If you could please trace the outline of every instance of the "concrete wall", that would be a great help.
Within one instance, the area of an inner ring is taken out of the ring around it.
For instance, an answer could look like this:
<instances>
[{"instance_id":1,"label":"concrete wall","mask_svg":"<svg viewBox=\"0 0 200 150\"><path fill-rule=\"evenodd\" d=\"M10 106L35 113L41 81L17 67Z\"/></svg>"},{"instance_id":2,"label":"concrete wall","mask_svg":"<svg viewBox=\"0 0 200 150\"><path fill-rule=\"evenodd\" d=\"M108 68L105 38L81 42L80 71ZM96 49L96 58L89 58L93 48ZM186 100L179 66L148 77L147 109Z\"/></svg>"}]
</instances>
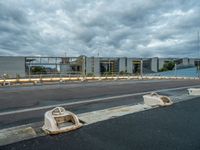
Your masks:
<instances>
[{"instance_id":1,"label":"concrete wall","mask_svg":"<svg viewBox=\"0 0 200 150\"><path fill-rule=\"evenodd\" d=\"M126 65L126 58L119 58L119 72L123 71L124 72L127 70Z\"/></svg>"},{"instance_id":2,"label":"concrete wall","mask_svg":"<svg viewBox=\"0 0 200 150\"><path fill-rule=\"evenodd\" d=\"M133 71L133 59L131 58L127 58L127 73L131 73L132 75Z\"/></svg>"},{"instance_id":3,"label":"concrete wall","mask_svg":"<svg viewBox=\"0 0 200 150\"><path fill-rule=\"evenodd\" d=\"M189 59L187 58L183 58L182 61L183 61L182 64L185 65L189 65Z\"/></svg>"},{"instance_id":4,"label":"concrete wall","mask_svg":"<svg viewBox=\"0 0 200 150\"><path fill-rule=\"evenodd\" d=\"M152 58L151 61L151 70L155 72L158 72L158 58Z\"/></svg>"},{"instance_id":5,"label":"concrete wall","mask_svg":"<svg viewBox=\"0 0 200 150\"><path fill-rule=\"evenodd\" d=\"M86 63L85 69L86 67L86 75L92 73L93 73L92 68L93 62L93 58L89 57L86 57L86 61L85 65Z\"/></svg>"},{"instance_id":6,"label":"concrete wall","mask_svg":"<svg viewBox=\"0 0 200 150\"><path fill-rule=\"evenodd\" d=\"M25 57L14 57L4 56L0 56L0 76L2 76L4 74L8 74L10 78L11 77L16 77L16 74L21 75L19 76L24 77L25 75Z\"/></svg>"},{"instance_id":7,"label":"concrete wall","mask_svg":"<svg viewBox=\"0 0 200 150\"><path fill-rule=\"evenodd\" d=\"M86 67L85 65L86 71L86 75L92 73L96 76L99 76L100 74L100 58L92 57L86 57L85 61L86 59Z\"/></svg>"},{"instance_id":8,"label":"concrete wall","mask_svg":"<svg viewBox=\"0 0 200 150\"><path fill-rule=\"evenodd\" d=\"M163 67L166 59L162 58L160 58L159 61L158 69L164 68Z\"/></svg>"},{"instance_id":9,"label":"concrete wall","mask_svg":"<svg viewBox=\"0 0 200 150\"><path fill-rule=\"evenodd\" d=\"M195 65L195 59L194 58L190 58L189 61L190 66L191 65Z\"/></svg>"},{"instance_id":10,"label":"concrete wall","mask_svg":"<svg viewBox=\"0 0 200 150\"><path fill-rule=\"evenodd\" d=\"M85 75L86 75L86 57L84 55L83 59L82 70L82 74Z\"/></svg>"},{"instance_id":11,"label":"concrete wall","mask_svg":"<svg viewBox=\"0 0 200 150\"><path fill-rule=\"evenodd\" d=\"M100 59L98 58L94 58L94 74L95 76L99 76L100 74Z\"/></svg>"}]
</instances>

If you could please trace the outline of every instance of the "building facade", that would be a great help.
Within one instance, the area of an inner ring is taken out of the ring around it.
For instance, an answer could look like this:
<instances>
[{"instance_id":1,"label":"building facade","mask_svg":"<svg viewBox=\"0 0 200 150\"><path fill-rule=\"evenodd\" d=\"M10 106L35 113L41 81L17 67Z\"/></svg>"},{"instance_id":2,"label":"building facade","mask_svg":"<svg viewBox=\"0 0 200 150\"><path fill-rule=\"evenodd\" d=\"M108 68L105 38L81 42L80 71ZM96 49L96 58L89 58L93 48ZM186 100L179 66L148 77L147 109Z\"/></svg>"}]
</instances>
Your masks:
<instances>
[{"instance_id":1,"label":"building facade","mask_svg":"<svg viewBox=\"0 0 200 150\"><path fill-rule=\"evenodd\" d=\"M1 77L6 75L14 78L17 76L24 77L43 74L50 75L48 74L61 75L92 75L97 76L109 74L127 74L136 75L141 73L141 68L143 73L150 73L157 72L163 68L164 64L171 61L176 63L177 65L181 65L188 66L186 65L196 66L200 65L199 59L191 58L157 58L159 57L151 58L138 58L116 57L88 57L84 56L76 57L22 57L0 56L0 75Z\"/></svg>"},{"instance_id":2,"label":"building facade","mask_svg":"<svg viewBox=\"0 0 200 150\"><path fill-rule=\"evenodd\" d=\"M23 57L16 57L4 56L0 56L0 76L4 76L6 75L10 77L23 76L25 76L25 58Z\"/></svg>"}]
</instances>

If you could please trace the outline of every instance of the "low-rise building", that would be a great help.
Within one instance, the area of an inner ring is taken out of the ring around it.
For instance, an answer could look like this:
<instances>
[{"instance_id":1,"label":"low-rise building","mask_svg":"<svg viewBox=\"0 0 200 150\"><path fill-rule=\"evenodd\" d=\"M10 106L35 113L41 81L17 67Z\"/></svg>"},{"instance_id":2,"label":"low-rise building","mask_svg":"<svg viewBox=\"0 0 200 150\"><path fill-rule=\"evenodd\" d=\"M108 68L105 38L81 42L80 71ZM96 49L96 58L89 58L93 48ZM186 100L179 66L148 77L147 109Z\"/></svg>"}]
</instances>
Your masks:
<instances>
[{"instance_id":1,"label":"low-rise building","mask_svg":"<svg viewBox=\"0 0 200 150\"><path fill-rule=\"evenodd\" d=\"M88 57L84 56L76 57L37 57L33 56L29 57L13 56L0 56L0 75L1 77L5 76L13 78L17 76L24 77L29 77L35 75L45 74L47 75L51 74L68 75L92 75L97 76L111 74L115 75L118 74L132 74L136 75L141 73L141 71L144 73L150 73L157 72L162 69L165 63L172 61L178 65L183 65L185 66L190 65L196 66L200 65L199 59L191 58L160 58L156 57L152 58L138 58L116 57Z\"/></svg>"}]
</instances>

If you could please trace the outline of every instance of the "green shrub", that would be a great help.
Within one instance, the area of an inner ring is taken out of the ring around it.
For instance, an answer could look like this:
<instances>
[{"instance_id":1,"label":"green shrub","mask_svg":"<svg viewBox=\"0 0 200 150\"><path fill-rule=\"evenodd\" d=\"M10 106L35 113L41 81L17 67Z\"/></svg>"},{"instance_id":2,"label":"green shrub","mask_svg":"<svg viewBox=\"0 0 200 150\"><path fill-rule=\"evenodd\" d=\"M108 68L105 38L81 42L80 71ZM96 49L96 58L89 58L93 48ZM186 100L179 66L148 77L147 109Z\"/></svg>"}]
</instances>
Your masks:
<instances>
[{"instance_id":1,"label":"green shrub","mask_svg":"<svg viewBox=\"0 0 200 150\"><path fill-rule=\"evenodd\" d=\"M173 70L174 66L175 66L175 62L171 61L167 62L164 62L166 63L162 66L164 67L159 70L161 72L166 71Z\"/></svg>"}]
</instances>

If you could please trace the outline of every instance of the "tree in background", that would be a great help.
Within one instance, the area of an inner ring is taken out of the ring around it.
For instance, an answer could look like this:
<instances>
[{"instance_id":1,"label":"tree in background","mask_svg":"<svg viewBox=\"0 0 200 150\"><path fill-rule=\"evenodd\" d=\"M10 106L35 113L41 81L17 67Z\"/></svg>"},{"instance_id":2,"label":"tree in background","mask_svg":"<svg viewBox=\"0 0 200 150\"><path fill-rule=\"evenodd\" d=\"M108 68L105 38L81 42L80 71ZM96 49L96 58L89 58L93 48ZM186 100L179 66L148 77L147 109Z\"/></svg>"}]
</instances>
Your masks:
<instances>
[{"instance_id":1,"label":"tree in background","mask_svg":"<svg viewBox=\"0 0 200 150\"><path fill-rule=\"evenodd\" d=\"M34 74L46 74L46 70L45 67L37 66L35 66L31 68L31 72Z\"/></svg>"},{"instance_id":2,"label":"tree in background","mask_svg":"<svg viewBox=\"0 0 200 150\"><path fill-rule=\"evenodd\" d=\"M164 62L166 63L162 66L164 67L159 70L161 72L166 71L173 70L174 66L175 66L175 62L171 61L167 62Z\"/></svg>"}]
</instances>

